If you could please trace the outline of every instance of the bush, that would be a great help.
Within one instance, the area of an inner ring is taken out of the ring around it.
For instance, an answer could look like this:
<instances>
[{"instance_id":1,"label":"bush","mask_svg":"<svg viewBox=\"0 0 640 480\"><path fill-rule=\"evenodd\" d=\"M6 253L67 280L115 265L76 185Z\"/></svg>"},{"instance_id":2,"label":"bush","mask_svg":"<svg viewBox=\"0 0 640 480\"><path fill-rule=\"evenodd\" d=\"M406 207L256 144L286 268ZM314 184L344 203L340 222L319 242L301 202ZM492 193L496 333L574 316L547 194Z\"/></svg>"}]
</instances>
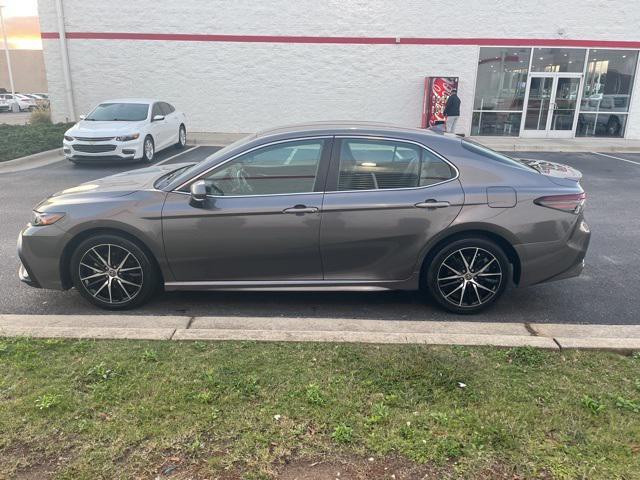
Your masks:
<instances>
[{"instance_id":1,"label":"bush","mask_svg":"<svg viewBox=\"0 0 640 480\"><path fill-rule=\"evenodd\" d=\"M42 107L38 107L31 111L30 118L30 124L51 124L51 113L49 108L44 107L40 106Z\"/></svg>"},{"instance_id":2,"label":"bush","mask_svg":"<svg viewBox=\"0 0 640 480\"><path fill-rule=\"evenodd\" d=\"M0 124L0 162L17 158L40 152L58 148L62 148L63 135L66 130L70 128L73 124L67 123L50 124L44 123L38 124L14 125Z\"/></svg>"}]
</instances>

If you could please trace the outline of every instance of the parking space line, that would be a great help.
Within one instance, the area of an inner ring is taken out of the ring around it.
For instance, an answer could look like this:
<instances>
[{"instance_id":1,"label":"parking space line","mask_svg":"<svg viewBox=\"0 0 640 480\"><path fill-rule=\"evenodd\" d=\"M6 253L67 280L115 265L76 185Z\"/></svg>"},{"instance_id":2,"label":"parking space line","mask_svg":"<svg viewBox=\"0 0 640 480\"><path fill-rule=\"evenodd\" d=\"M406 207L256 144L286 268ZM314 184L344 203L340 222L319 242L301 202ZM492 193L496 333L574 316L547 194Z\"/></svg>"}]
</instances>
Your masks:
<instances>
[{"instance_id":1,"label":"parking space line","mask_svg":"<svg viewBox=\"0 0 640 480\"><path fill-rule=\"evenodd\" d=\"M156 163L156 165L160 165L166 163L171 160L177 157L185 154L197 148L199 148L199 146L194 146L174 155L161 161Z\"/></svg>"},{"instance_id":2,"label":"parking space line","mask_svg":"<svg viewBox=\"0 0 640 480\"><path fill-rule=\"evenodd\" d=\"M618 157L602 153L596 152L590 152L590 153L618 160L634 164L635 165L640 166L640 162L638 162Z\"/></svg>"}]
</instances>

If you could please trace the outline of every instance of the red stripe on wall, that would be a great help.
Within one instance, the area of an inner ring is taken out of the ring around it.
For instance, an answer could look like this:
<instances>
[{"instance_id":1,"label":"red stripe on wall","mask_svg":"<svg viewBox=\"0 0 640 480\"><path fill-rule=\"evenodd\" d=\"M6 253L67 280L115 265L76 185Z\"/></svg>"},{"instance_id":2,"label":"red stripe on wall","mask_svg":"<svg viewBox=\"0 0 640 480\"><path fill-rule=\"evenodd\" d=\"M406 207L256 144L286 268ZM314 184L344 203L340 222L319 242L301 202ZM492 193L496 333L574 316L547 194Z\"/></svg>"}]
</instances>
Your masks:
<instances>
[{"instance_id":1,"label":"red stripe on wall","mask_svg":"<svg viewBox=\"0 0 640 480\"><path fill-rule=\"evenodd\" d=\"M575 39L543 39L521 38L441 38L419 37L400 37L397 42L396 37L348 37L290 36L256 35L191 34L150 33L105 32L66 32L67 39L129 40L176 41L224 42L249 43L280 43L309 44L394 44L417 45L466 45L489 46L525 46L558 47L640 48L640 41L579 40ZM56 32L42 32L40 36L44 39L57 39L60 35Z\"/></svg>"}]
</instances>

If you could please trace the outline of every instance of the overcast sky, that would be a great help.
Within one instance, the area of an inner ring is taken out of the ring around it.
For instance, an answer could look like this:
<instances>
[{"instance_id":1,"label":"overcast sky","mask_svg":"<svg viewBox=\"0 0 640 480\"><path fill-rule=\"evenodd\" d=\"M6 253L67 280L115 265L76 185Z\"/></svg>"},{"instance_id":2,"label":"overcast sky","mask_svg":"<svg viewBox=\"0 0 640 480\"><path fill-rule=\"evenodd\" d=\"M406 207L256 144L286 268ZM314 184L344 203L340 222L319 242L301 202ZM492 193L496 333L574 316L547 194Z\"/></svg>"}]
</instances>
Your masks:
<instances>
[{"instance_id":1,"label":"overcast sky","mask_svg":"<svg viewBox=\"0 0 640 480\"><path fill-rule=\"evenodd\" d=\"M0 0L0 5L4 5L3 11L10 49L41 49L40 29L37 14L37 0ZM0 36L0 49L4 48Z\"/></svg>"}]
</instances>

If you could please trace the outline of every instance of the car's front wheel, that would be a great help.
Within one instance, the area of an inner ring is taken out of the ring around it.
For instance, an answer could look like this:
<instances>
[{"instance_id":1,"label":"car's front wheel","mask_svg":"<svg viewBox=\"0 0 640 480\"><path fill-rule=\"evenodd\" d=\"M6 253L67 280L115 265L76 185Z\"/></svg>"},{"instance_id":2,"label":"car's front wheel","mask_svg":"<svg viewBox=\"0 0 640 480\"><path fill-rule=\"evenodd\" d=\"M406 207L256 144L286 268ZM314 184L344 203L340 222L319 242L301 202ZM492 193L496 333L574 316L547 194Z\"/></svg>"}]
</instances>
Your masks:
<instances>
[{"instance_id":1,"label":"car's front wheel","mask_svg":"<svg viewBox=\"0 0 640 480\"><path fill-rule=\"evenodd\" d=\"M88 238L80 243L73 253L71 259L71 276L74 286L83 297L99 307L114 310L133 308L147 302L156 290L159 276L154 263L147 253L137 244L122 236L111 234L100 234Z\"/></svg>"},{"instance_id":2,"label":"car's front wheel","mask_svg":"<svg viewBox=\"0 0 640 480\"><path fill-rule=\"evenodd\" d=\"M149 163L153 161L155 154L155 147L153 139L149 134L145 139L143 145L143 156L142 158L144 162Z\"/></svg>"},{"instance_id":3,"label":"car's front wheel","mask_svg":"<svg viewBox=\"0 0 640 480\"><path fill-rule=\"evenodd\" d=\"M469 314L476 313L486 308L498 299L504 291L507 284L509 268L509 261L503 250L496 243L484 238L478 237L461 239L444 246L435 254L428 267L426 274L426 282L431 297L441 306L447 310L456 313Z\"/></svg>"}]
</instances>

